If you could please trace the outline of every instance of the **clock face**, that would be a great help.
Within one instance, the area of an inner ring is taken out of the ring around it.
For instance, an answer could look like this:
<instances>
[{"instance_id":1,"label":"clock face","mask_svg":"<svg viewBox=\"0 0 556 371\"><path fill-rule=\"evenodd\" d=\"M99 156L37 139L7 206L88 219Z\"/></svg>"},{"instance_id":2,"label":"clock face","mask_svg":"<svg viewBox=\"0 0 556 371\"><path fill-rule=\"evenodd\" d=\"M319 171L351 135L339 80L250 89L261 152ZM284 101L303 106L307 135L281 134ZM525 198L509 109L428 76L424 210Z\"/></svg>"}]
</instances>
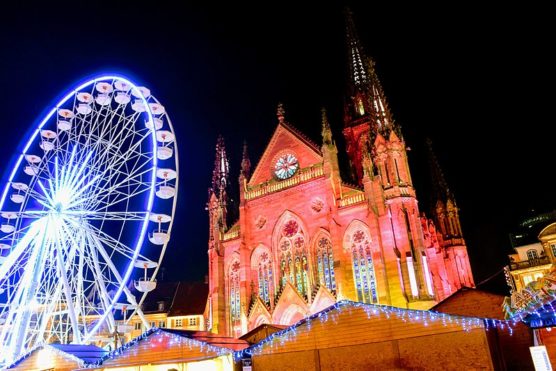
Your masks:
<instances>
[{"instance_id":1,"label":"clock face","mask_svg":"<svg viewBox=\"0 0 556 371\"><path fill-rule=\"evenodd\" d=\"M292 154L284 154L278 158L274 167L274 173L278 179L286 179L294 175L299 168L299 164L297 158Z\"/></svg>"}]
</instances>

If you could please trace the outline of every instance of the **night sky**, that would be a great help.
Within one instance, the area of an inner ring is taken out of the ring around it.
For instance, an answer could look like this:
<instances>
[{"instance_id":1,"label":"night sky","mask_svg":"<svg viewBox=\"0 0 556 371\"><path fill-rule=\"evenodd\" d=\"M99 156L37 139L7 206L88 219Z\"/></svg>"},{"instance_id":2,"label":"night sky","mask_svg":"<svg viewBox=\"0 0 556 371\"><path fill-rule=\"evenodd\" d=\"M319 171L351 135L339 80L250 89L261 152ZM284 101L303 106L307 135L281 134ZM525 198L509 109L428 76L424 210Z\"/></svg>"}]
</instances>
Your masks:
<instances>
[{"instance_id":1,"label":"night sky","mask_svg":"<svg viewBox=\"0 0 556 371\"><path fill-rule=\"evenodd\" d=\"M214 160L214 146L218 133L225 137L231 168L232 194L236 197L242 141L246 139L254 167L277 124L275 114L277 102L284 102L287 120L320 144L320 107L326 106L340 152L344 149L341 115L346 73L346 58L342 9L345 4L309 6L279 2L247 7L234 2L223 7L211 2L204 6L181 5L185 10L158 1L151 4L87 1L56 7L51 3L43 8L29 4L11 9L3 5L0 17L0 95L2 142L0 153L4 185L21 143L45 112L64 92L93 74L115 71L145 85L165 105L174 123L180 154L180 190L174 230L164 263L166 280L202 279L207 270L208 217L204 209ZM369 2L349 3L367 53L375 59L378 73L396 121L400 123L408 146L412 171L422 209L428 210L428 172L423 139L430 137L449 184L457 199L476 283L500 270L510 249L508 233L528 210L548 211L555 208L553 176L555 125L548 111L555 93L543 94L544 89L554 87L554 60L548 57L553 51L546 10L500 7L439 8L420 4L410 8L397 4L385 9Z\"/></svg>"}]
</instances>

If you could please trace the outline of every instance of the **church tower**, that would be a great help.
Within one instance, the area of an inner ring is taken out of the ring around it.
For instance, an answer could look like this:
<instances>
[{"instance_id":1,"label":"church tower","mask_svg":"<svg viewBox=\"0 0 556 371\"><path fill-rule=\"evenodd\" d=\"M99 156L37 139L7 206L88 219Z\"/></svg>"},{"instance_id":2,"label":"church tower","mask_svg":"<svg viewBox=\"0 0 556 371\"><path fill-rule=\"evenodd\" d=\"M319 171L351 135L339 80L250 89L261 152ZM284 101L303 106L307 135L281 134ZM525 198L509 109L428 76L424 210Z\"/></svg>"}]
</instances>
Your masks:
<instances>
[{"instance_id":1,"label":"church tower","mask_svg":"<svg viewBox=\"0 0 556 371\"><path fill-rule=\"evenodd\" d=\"M346 38L349 72L344 109L344 133L353 176L359 185L363 186L379 219L382 235L386 267L390 288L392 304L398 306L407 306L409 301L419 308L419 301L427 302L434 298L433 280L428 268L415 190L412 184L405 143L401 134L401 128L394 120L388 105L387 100L375 70L375 63L365 52L357 34L352 15L348 9L346 13Z\"/></svg>"},{"instance_id":2,"label":"church tower","mask_svg":"<svg viewBox=\"0 0 556 371\"><path fill-rule=\"evenodd\" d=\"M216 146L216 153L211 186L208 193L207 209L209 216L209 247L208 251L209 263L209 328L214 332L222 331L221 326L225 325L224 294L225 290L224 285L224 253L221 238L226 229L227 203L227 187L229 175L229 166L223 137L219 135Z\"/></svg>"},{"instance_id":3,"label":"church tower","mask_svg":"<svg viewBox=\"0 0 556 371\"><path fill-rule=\"evenodd\" d=\"M252 169L245 145L239 178L239 220L226 224L227 211L234 211L227 200L228 165L222 138L218 140L213 183L209 197L210 238L209 245L210 269L210 303L212 331L236 337L264 324L290 325L343 299L413 309L428 309L460 288L451 277L460 277L472 283L471 273L461 233L455 200L449 196L442 204L444 226L450 229L437 234L435 223L420 214L408 164L406 145L399 125L395 122L388 106L386 97L374 69L374 63L365 53L356 33L351 14L347 13L346 31L350 72L344 106L344 134L351 170L357 185L342 182L337 148L326 111L321 112L321 143L315 143L286 120L283 105L278 106L276 128L259 160ZM445 238L449 247L442 245Z\"/></svg>"},{"instance_id":4,"label":"church tower","mask_svg":"<svg viewBox=\"0 0 556 371\"><path fill-rule=\"evenodd\" d=\"M442 242L448 275L451 285L458 289L463 286L470 287L474 287L474 283L468 257L466 244L462 232L459 215L459 210L454 196L449 188L437 158L433 150L431 140L427 139L427 147L433 188L431 204L433 219L438 228L437 233L438 237Z\"/></svg>"}]
</instances>

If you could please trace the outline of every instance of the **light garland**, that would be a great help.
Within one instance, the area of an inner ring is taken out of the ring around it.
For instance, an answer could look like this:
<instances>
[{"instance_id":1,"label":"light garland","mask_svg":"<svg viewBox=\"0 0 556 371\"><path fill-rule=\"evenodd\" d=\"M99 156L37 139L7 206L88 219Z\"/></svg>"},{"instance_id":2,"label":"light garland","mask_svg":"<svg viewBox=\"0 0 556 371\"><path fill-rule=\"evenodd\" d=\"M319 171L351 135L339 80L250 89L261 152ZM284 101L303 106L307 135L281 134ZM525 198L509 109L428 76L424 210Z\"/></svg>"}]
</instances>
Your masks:
<instances>
[{"instance_id":1,"label":"light garland","mask_svg":"<svg viewBox=\"0 0 556 371\"><path fill-rule=\"evenodd\" d=\"M229 349L212 345L200 340L192 339L186 336L175 333L168 329L162 329L154 327L133 339L129 342L111 352L105 356L99 361L87 365L88 368L96 367L101 365L107 360L114 359L123 354L127 350L141 342L147 342L152 341L150 335L162 333L171 337L169 344L172 345L187 345L191 351L194 346L200 348L200 352L210 351L216 353L217 356L229 355L233 353L233 351Z\"/></svg>"},{"instance_id":2,"label":"light garland","mask_svg":"<svg viewBox=\"0 0 556 371\"><path fill-rule=\"evenodd\" d=\"M100 366L107 360L116 358L137 344L144 341L154 341L150 335L162 333L171 337L169 345L186 345L191 349L197 346L201 352L209 351L215 353L218 357L232 354L236 362L244 358L261 353L264 346L269 344L272 349L283 346L287 343L297 338L297 330L304 324L310 332L314 321L318 320L321 324L330 321L337 323L340 314L344 312L351 313L354 308L362 308L369 319L374 316L384 315L389 320L392 316L405 322L420 323L427 327L430 323L440 322L443 326L454 325L461 326L465 333L477 328L506 330L512 335L513 329L523 318L515 317L509 320L503 320L455 315L431 311L408 309L357 302L346 300L341 300L325 309L301 320L289 327L272 334L258 343L239 351L234 352L230 349L211 345L204 341L189 338L174 332L170 329L152 328L134 339L104 356L98 361L89 363L49 345L39 345L13 363L11 367L25 359L39 347L47 347L79 363L80 367L92 368ZM556 313L552 311L553 322L556 323ZM534 312L540 317L540 313Z\"/></svg>"},{"instance_id":3,"label":"light garland","mask_svg":"<svg viewBox=\"0 0 556 371\"><path fill-rule=\"evenodd\" d=\"M550 295L549 297L545 297L545 301L537 301L533 300L526 308L512 314L511 320L516 321L522 321L529 324L530 328L539 328L551 326L556 326L556 311L553 305L554 301L556 301L556 296Z\"/></svg>"},{"instance_id":4,"label":"light garland","mask_svg":"<svg viewBox=\"0 0 556 371\"><path fill-rule=\"evenodd\" d=\"M83 360L77 357L72 354L59 349L51 345L47 344L38 344L33 347L26 353L22 356L17 359L8 366L7 365L7 369L14 367L23 361L28 358L36 351L43 349L47 349L60 356L77 363L79 367L85 367L89 365Z\"/></svg>"},{"instance_id":5,"label":"light garland","mask_svg":"<svg viewBox=\"0 0 556 371\"><path fill-rule=\"evenodd\" d=\"M517 320L503 320L455 315L431 311L416 310L362 303L346 300L342 300L319 312L309 316L301 320L289 327L272 334L258 343L251 346L245 349L234 353L234 359L238 361L243 358L262 353L263 346L268 345L273 349L277 346L280 347L291 341L295 340L297 336L297 331L302 325L306 325L310 332L313 321L318 320L322 324L331 320L336 324L340 313L347 311L349 314L353 308L363 308L369 319L373 316L384 315L389 319L393 316L405 322L420 322L425 326L440 321L444 326L453 325L461 326L466 333L476 328L485 328L487 331L493 328L506 330L512 335L513 329L519 321Z\"/></svg>"}]
</instances>

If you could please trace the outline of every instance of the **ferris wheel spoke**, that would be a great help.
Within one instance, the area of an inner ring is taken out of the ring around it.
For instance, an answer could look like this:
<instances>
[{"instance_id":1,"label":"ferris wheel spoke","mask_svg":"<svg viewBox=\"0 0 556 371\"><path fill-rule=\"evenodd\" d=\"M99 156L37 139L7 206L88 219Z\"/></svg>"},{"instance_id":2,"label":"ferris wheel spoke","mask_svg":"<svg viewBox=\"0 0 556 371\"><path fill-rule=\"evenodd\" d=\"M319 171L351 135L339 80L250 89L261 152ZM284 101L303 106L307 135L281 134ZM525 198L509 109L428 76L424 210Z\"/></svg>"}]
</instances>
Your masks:
<instances>
[{"instance_id":1,"label":"ferris wheel spoke","mask_svg":"<svg viewBox=\"0 0 556 371\"><path fill-rule=\"evenodd\" d=\"M142 186L146 188L150 187L149 183L142 182L141 179L153 169L149 168L142 170L140 168L135 170L137 172L127 173L117 171L112 174L110 179L102 179L99 174L83 187L82 186L80 191L76 193L74 202L69 207L75 207L87 201L97 201L108 197L114 193L117 189L127 187L134 185L137 187ZM116 180L118 177L123 178L113 185L109 186L112 179ZM107 185L103 188L99 182L99 177L102 184Z\"/></svg>"},{"instance_id":2,"label":"ferris wheel spoke","mask_svg":"<svg viewBox=\"0 0 556 371\"><path fill-rule=\"evenodd\" d=\"M120 293L123 291L126 295L128 302L132 305L136 307L137 303L134 296L130 292L120 274L114 265L109 255L106 251L102 243L95 234L90 234L93 240L98 251L108 265L113 274L117 281L120 286ZM151 327L144 317L140 313L140 318L147 329ZM118 300L117 293L114 300Z\"/></svg>"},{"instance_id":3,"label":"ferris wheel spoke","mask_svg":"<svg viewBox=\"0 0 556 371\"><path fill-rule=\"evenodd\" d=\"M130 180L138 176L142 176L152 170L150 168L145 170L141 171L141 168L148 166L148 162L146 161L142 163L139 167L135 168L130 172L124 172L120 170L130 159L134 153L131 148L126 156L125 154L121 159L113 161L103 172L98 175L98 178L103 179L105 183L109 184L111 180L118 176L124 176L124 179L118 183L116 183L120 186ZM103 191L106 193L110 192L110 189ZM145 136L140 139L142 140L148 137ZM145 159L149 159L146 156Z\"/></svg>"},{"instance_id":4,"label":"ferris wheel spoke","mask_svg":"<svg viewBox=\"0 0 556 371\"><path fill-rule=\"evenodd\" d=\"M102 212L110 208L121 204L125 201L132 199L141 194L149 191L150 189L145 187L141 189L137 190L130 194L119 193L120 196L110 200L102 199L96 200L94 208L97 213Z\"/></svg>"},{"instance_id":5,"label":"ferris wheel spoke","mask_svg":"<svg viewBox=\"0 0 556 371\"><path fill-rule=\"evenodd\" d=\"M92 225L89 225L89 233L95 237L95 241L100 240L114 251L132 260L135 250L127 246L108 234L104 232L98 228ZM143 259L147 259L140 254L137 255Z\"/></svg>"},{"instance_id":6,"label":"ferris wheel spoke","mask_svg":"<svg viewBox=\"0 0 556 371\"><path fill-rule=\"evenodd\" d=\"M29 230L17 244L6 258L6 259L0 266L0 281L2 281L11 268L16 262L29 245L34 239L41 231L41 225L37 222L30 226Z\"/></svg>"},{"instance_id":7,"label":"ferris wheel spoke","mask_svg":"<svg viewBox=\"0 0 556 371\"><path fill-rule=\"evenodd\" d=\"M63 227L55 229L57 233L58 237L55 244L58 273L58 279L61 280L71 323L73 330L74 338L77 342L81 342L81 331L80 333L73 297L68 278L66 274L67 269L62 257L63 255L62 241L65 241L65 236L62 235ZM67 262L71 262L74 257L67 257ZM63 221L59 222L63 224Z\"/></svg>"},{"instance_id":8,"label":"ferris wheel spoke","mask_svg":"<svg viewBox=\"0 0 556 371\"><path fill-rule=\"evenodd\" d=\"M37 288L44 264L45 251L47 250L45 243L46 237L45 228L48 227L46 221L40 220L36 224L41 226L40 233L38 233L39 238L33 241L35 247L32 252L29 259L26 263L29 269L26 269L18 286L14 299L18 305L16 310L10 311L8 318L6 319L6 323L14 326L9 335L11 336L9 353L13 356L21 353L25 343L31 318L31 305L32 301L36 296ZM7 328L11 326L4 326L0 339L5 343Z\"/></svg>"},{"instance_id":9,"label":"ferris wheel spoke","mask_svg":"<svg viewBox=\"0 0 556 371\"><path fill-rule=\"evenodd\" d=\"M106 288L104 279L102 279L104 275L102 273L98 259L97 251L94 247L94 242L93 244L89 242L88 245L93 267L97 278L97 282L100 289L100 297L102 301L105 308L110 308L110 299L107 288ZM109 326L110 328L110 332L113 332L115 327L115 322L112 314L110 312L108 319Z\"/></svg>"},{"instance_id":10,"label":"ferris wheel spoke","mask_svg":"<svg viewBox=\"0 0 556 371\"><path fill-rule=\"evenodd\" d=\"M43 338L50 320L54 311L55 307L60 300L62 289L62 285L56 285L55 290L47 305L47 309L42 315L36 336L39 339Z\"/></svg>"}]
</instances>

